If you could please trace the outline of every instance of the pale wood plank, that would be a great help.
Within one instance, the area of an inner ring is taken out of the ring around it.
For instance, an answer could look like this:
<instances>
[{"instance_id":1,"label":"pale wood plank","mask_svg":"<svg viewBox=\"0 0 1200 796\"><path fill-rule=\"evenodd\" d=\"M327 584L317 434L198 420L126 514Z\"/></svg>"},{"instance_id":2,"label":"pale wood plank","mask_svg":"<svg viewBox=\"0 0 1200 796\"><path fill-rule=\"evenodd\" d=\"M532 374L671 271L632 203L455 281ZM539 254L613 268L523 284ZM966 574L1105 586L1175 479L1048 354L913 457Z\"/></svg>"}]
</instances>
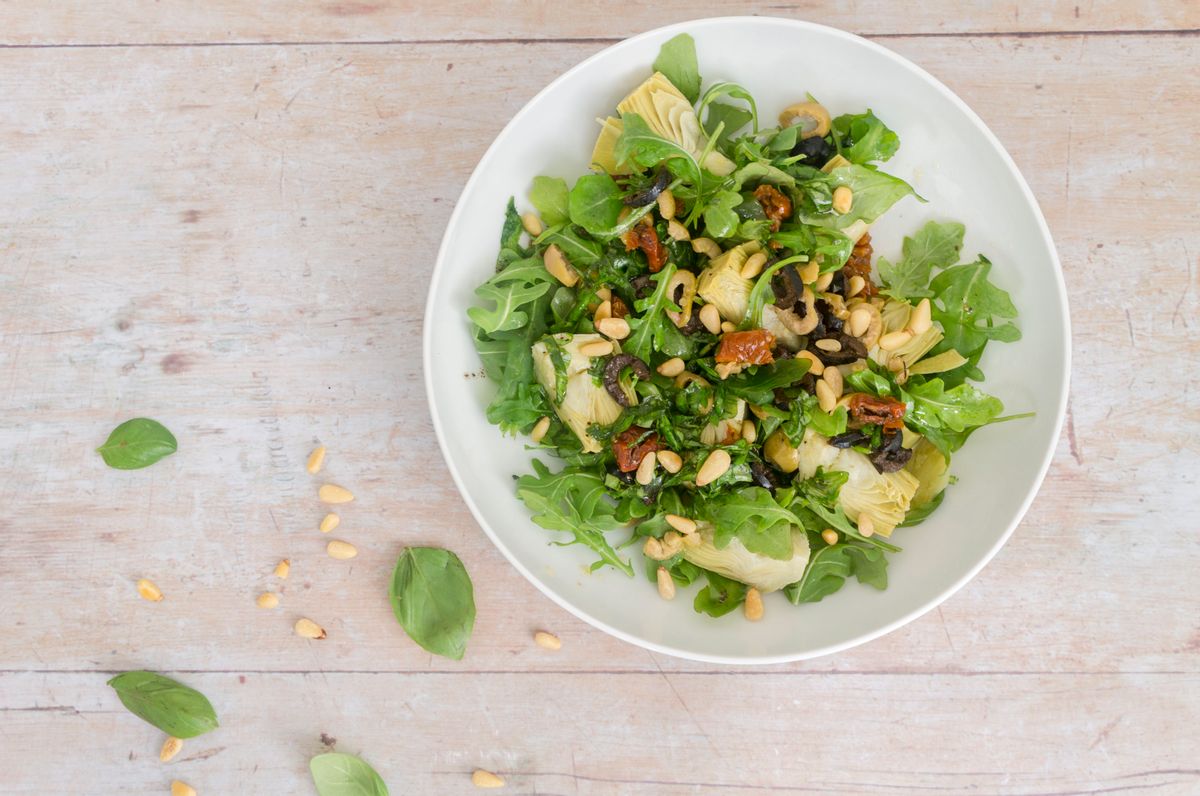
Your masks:
<instances>
[{"instance_id":1,"label":"pale wood plank","mask_svg":"<svg viewBox=\"0 0 1200 796\"><path fill-rule=\"evenodd\" d=\"M309 793L307 759L335 739L337 750L364 755L397 793L469 794L469 771L478 766L501 772L509 779L505 794L711 794L812 793L864 794L976 792L1017 795L1115 792L1185 794L1200 788L1193 733L1177 732L1200 721L1200 682L1195 675L959 676L630 674L626 675L426 674L380 675L212 674L184 678L212 699L223 725L209 735L187 741L179 758L165 766L156 759L163 734L127 713L99 675L0 675L0 715L6 762L4 793L70 793L86 781L90 794L165 793L171 777L186 780L204 794Z\"/></svg>"},{"instance_id":2,"label":"pale wood plank","mask_svg":"<svg viewBox=\"0 0 1200 796\"><path fill-rule=\"evenodd\" d=\"M1011 32L1189 30L1200 28L1200 8L1188 0L1157 0L1139 3L1056 0L1049 2L1002 2L939 0L922 4L919 14L909 5L878 0L862 0L850 4L809 1L767 4L707 0L627 5L617 8L599 0L560 4L516 2L484 3L455 0L416 3L405 0L338 1L299 4L280 0L256 3L221 0L200 4L179 0L92 3L70 0L51 4L13 4L5 9L5 25L0 40L7 44L57 44L402 41L584 38L612 41L670 23L711 16L766 15L804 19L868 35L949 34Z\"/></svg>"},{"instance_id":3,"label":"pale wood plank","mask_svg":"<svg viewBox=\"0 0 1200 796\"><path fill-rule=\"evenodd\" d=\"M584 627L542 598L493 551L458 499L436 452L419 381L419 322L429 266L451 204L479 154L508 117L543 83L596 48L591 45L527 45L34 51L0 52L0 191L19 200L0 209L5 265L0 271L0 462L7 548L0 560L0 596L21 629L0 648L0 669L114 669L137 664L179 669L492 670L694 670L707 668L651 656ZM811 671L1197 671L1196 588L1180 580L1200 563L1193 539L1196 473L1196 260L1200 237L1189 219L1199 184L1187 115L1156 114L1127 98L1129 85L1145 86L1156 108L1195 108L1197 51L1188 39L1124 38L894 40L892 45L942 76L990 122L1026 171L1055 230L1071 290L1077 339L1071 436L1065 436L1047 485L1012 544L965 592L923 620L866 648L793 668ZM382 597L393 558L403 543L434 541L459 551L477 579L481 621L466 662L432 660L401 636ZM160 417L180 435L182 452L147 472L109 472L91 451L117 421L134 413ZM326 559L303 458L317 438L331 446L327 475L360 493L339 531L364 552L349 565ZM265 614L251 603L282 555L296 562L281 610ZM299 612L329 624L330 641L311 651L287 632ZM545 626L564 635L565 653L550 657L528 644L530 631ZM1147 415L1146 383L1170 411L1170 395L1182 395L1183 409L1161 423ZM137 601L131 583L145 574L169 595L160 606Z\"/></svg>"}]
</instances>

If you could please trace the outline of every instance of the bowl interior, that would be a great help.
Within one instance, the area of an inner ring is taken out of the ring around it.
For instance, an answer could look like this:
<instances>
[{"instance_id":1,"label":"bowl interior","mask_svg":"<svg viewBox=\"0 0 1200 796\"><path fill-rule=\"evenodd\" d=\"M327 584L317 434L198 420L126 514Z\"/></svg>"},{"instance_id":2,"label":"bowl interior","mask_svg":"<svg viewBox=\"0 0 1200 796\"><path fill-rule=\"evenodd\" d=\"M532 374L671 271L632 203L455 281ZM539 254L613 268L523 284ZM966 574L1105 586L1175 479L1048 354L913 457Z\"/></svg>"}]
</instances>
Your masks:
<instances>
[{"instance_id":1,"label":"bowl interior","mask_svg":"<svg viewBox=\"0 0 1200 796\"><path fill-rule=\"evenodd\" d=\"M701 660L750 663L800 659L835 651L873 638L933 608L980 569L1012 532L1040 483L1059 431L1065 405L1069 352L1065 292L1054 249L1037 205L1008 156L978 118L940 83L890 51L840 31L792 21L763 18L730 18L692 22L647 33L609 48L565 74L532 100L501 133L468 183L449 224L435 270L426 312L425 347L426 379L435 426L449 466L476 519L515 566L548 595L580 617L624 639L663 652ZM900 152L883 168L909 181L928 204L905 198L871 229L876 255L898 258L902 238L930 219L962 221L967 227L963 258L985 253L994 264L992 279L1011 294L1020 311L1021 342L990 345L982 365L988 379L981 387L1003 399L1007 412L1037 412L1036 417L980 430L954 459L951 470L958 479L935 515L917 528L899 529L892 539L905 550L890 557L889 589L881 592L853 582L819 604L793 607L780 595L767 595L765 619L752 625L732 614L718 621L691 611L692 586L670 603L658 599L654 583L607 569L587 574L593 556L585 548L551 546L558 535L535 526L514 494L513 475L528 472L530 456L522 440L502 437L483 415L495 387L483 378L464 312L473 302L473 288L492 273L505 203L514 194L522 210L532 177L542 174L573 180L586 172L600 118L647 75L661 43L682 30L694 35L704 80L733 79L751 90L767 126L781 108L811 93L836 114L872 108L901 138Z\"/></svg>"}]
</instances>

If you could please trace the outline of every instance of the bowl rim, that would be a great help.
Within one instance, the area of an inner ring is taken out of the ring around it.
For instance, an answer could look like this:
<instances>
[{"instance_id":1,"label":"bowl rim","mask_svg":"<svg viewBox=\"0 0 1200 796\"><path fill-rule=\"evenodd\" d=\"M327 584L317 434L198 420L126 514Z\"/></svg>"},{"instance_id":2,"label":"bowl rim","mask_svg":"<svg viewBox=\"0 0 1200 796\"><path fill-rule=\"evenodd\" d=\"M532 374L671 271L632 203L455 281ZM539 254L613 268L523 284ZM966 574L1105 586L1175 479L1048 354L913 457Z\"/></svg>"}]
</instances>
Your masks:
<instances>
[{"instance_id":1,"label":"bowl rim","mask_svg":"<svg viewBox=\"0 0 1200 796\"><path fill-rule=\"evenodd\" d=\"M427 402L441 453L458 491L479 526L511 565L541 592L577 618L625 642L656 652L699 662L730 665L768 665L818 658L865 644L906 625L941 605L974 578L1009 540L1041 488L1061 436L1067 410L1071 367L1071 329L1066 287L1061 264L1050 230L1035 196L1007 150L978 114L936 77L903 56L875 42L840 29L808 21L768 16L743 15L701 18L658 27L606 46L558 76L528 100L491 142L464 185L441 240L425 302L422 330L422 361ZM1054 433L1048 437L1038 473L1003 533L984 555L940 594L893 621L845 641L794 654L764 655L738 657L699 653L641 638L612 626L575 606L572 602L546 585L511 552L492 528L466 488L456 464L451 460L446 435L434 394L432 335L433 304L446 269L451 234L466 206L460 198L470 194L514 127L529 113L541 97L610 52L630 47L645 40L730 24L747 24L790 27L829 36L866 47L927 82L961 112L1000 156L1032 212L1052 263L1061 313L1061 346L1064 366L1060 378L1061 395L1054 420Z\"/></svg>"}]
</instances>

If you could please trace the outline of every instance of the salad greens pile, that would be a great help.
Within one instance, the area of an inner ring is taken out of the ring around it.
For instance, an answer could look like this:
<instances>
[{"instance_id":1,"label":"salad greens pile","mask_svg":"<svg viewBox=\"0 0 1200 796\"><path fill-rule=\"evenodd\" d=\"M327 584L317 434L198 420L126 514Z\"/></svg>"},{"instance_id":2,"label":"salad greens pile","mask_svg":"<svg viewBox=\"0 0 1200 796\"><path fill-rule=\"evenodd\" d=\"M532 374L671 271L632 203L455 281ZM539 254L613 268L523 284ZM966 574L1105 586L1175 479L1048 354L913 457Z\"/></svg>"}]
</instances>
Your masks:
<instances>
[{"instance_id":1,"label":"salad greens pile","mask_svg":"<svg viewBox=\"0 0 1200 796\"><path fill-rule=\"evenodd\" d=\"M592 157L593 171L570 184L558 177L536 176L527 196L534 210L521 216L511 199L506 210L494 275L476 290L479 302L467 311L485 372L498 387L486 416L506 433L528 434L534 445L564 462L558 471L535 458L532 472L516 478L516 492L540 527L565 534L558 543L585 545L598 555L592 569L609 566L633 576L638 548L645 572L667 599L695 582L694 610L718 617L744 604L748 618L761 616L761 593L780 591L794 604L820 601L851 579L884 590L894 529L923 521L942 501L952 455L977 428L1003 420L1001 401L972 384L983 379L979 364L988 342L1018 340L1015 308L1007 293L990 281L991 263L984 257L960 263L965 228L959 223L931 221L904 240L899 260L874 259L868 227L900 200L923 201L907 182L880 169L899 149L900 137L869 109L834 117L811 95L780 112L776 126L767 126L750 92L733 82L703 83L692 38L684 33L663 45L652 74L603 121Z\"/></svg>"}]
</instances>

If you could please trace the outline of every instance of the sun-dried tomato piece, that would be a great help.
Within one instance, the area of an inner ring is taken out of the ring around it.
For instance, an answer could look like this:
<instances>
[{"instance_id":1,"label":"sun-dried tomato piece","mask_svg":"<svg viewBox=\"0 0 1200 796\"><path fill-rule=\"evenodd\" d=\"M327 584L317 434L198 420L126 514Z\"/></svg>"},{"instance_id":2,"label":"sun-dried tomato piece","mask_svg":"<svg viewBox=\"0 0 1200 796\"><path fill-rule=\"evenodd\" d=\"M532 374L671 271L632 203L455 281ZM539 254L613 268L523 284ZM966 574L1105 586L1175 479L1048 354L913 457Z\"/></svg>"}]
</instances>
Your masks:
<instances>
[{"instance_id":1,"label":"sun-dried tomato piece","mask_svg":"<svg viewBox=\"0 0 1200 796\"><path fill-rule=\"evenodd\" d=\"M755 198L762 207L766 216L771 222L773 231L778 231L783 221L791 217L793 208L791 200L785 195L773 186L765 184L757 187L754 192Z\"/></svg>"},{"instance_id":2,"label":"sun-dried tomato piece","mask_svg":"<svg viewBox=\"0 0 1200 796\"><path fill-rule=\"evenodd\" d=\"M743 363L756 365L771 364L774 360L771 350L775 344L775 337L771 332L763 329L729 332L722 335L715 357L716 363Z\"/></svg>"},{"instance_id":3,"label":"sun-dried tomato piece","mask_svg":"<svg viewBox=\"0 0 1200 796\"><path fill-rule=\"evenodd\" d=\"M659 272L667 262L668 250L659 239L655 227L651 224L635 226L639 242L639 247L646 256L650 272L655 273Z\"/></svg>"},{"instance_id":4,"label":"sun-dried tomato piece","mask_svg":"<svg viewBox=\"0 0 1200 796\"><path fill-rule=\"evenodd\" d=\"M865 283L865 287L859 295L865 298L870 298L878 292L878 288L871 279L871 261L873 250L870 233L865 233L854 246L851 255L843 268L843 272L846 283L855 275L862 277Z\"/></svg>"},{"instance_id":5,"label":"sun-dried tomato piece","mask_svg":"<svg viewBox=\"0 0 1200 796\"><path fill-rule=\"evenodd\" d=\"M659 437L657 433L638 426L632 426L612 439L612 447L618 468L621 472L631 472L636 470L644 457L659 450Z\"/></svg>"},{"instance_id":6,"label":"sun-dried tomato piece","mask_svg":"<svg viewBox=\"0 0 1200 796\"><path fill-rule=\"evenodd\" d=\"M864 393L855 393L849 400L849 411L852 417L863 423L872 423L880 425L887 431L897 431L903 427L903 420L906 410L906 404L891 397L877 397Z\"/></svg>"}]
</instances>

